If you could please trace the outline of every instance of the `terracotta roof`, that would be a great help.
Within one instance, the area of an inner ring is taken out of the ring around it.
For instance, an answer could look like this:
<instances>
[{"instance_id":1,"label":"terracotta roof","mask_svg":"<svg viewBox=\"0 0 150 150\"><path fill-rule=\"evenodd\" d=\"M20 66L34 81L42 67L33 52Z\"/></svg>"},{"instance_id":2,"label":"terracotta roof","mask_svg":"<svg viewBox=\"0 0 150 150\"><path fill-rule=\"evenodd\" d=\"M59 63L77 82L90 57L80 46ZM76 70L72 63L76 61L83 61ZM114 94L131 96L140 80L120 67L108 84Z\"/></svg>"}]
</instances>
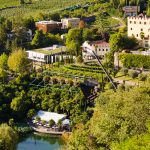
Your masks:
<instances>
[{"instance_id":1,"label":"terracotta roof","mask_svg":"<svg viewBox=\"0 0 150 150\"><path fill-rule=\"evenodd\" d=\"M123 6L123 11L127 12L128 13L133 12L137 12L139 9L139 5L138 7L136 6L125 6L124 8Z\"/></svg>"},{"instance_id":2,"label":"terracotta roof","mask_svg":"<svg viewBox=\"0 0 150 150\"><path fill-rule=\"evenodd\" d=\"M99 45L104 46L109 46L109 43L101 40L99 41L93 41L88 43L91 45L96 45L101 46Z\"/></svg>"}]
</instances>

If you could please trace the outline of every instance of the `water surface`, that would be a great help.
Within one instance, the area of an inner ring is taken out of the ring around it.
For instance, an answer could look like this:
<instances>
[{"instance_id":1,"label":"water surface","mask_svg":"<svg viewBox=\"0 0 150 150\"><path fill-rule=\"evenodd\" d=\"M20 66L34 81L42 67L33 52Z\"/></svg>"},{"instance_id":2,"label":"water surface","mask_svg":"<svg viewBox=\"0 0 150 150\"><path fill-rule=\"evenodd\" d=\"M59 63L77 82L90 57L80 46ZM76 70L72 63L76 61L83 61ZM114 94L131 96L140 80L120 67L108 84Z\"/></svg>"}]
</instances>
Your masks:
<instances>
[{"instance_id":1,"label":"water surface","mask_svg":"<svg viewBox=\"0 0 150 150\"><path fill-rule=\"evenodd\" d=\"M53 136L40 134L31 134L26 136L22 138L21 137L17 148L17 150L56 150L62 145L62 141L60 137Z\"/></svg>"}]
</instances>

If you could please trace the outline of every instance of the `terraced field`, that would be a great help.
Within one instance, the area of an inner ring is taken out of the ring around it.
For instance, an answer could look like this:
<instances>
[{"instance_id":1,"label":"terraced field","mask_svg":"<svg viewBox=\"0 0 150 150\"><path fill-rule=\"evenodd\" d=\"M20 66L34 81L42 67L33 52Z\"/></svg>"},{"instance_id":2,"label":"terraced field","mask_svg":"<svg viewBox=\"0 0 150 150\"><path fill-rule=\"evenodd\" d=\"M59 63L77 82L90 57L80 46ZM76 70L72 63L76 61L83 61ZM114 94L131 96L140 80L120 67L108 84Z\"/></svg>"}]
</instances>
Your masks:
<instances>
[{"instance_id":1,"label":"terraced field","mask_svg":"<svg viewBox=\"0 0 150 150\"><path fill-rule=\"evenodd\" d=\"M0 8L4 8L12 6L19 6L16 8L8 8L0 11L0 15L9 18L17 17L22 17L31 16L38 17L36 16L40 13L50 13L58 11L67 7L72 6L77 4L81 4L81 3L89 1L90 0L32 0L33 3L31 4L26 4L21 6L19 3L19 0L0 0ZM25 1L28 2L27 0Z\"/></svg>"}]
</instances>

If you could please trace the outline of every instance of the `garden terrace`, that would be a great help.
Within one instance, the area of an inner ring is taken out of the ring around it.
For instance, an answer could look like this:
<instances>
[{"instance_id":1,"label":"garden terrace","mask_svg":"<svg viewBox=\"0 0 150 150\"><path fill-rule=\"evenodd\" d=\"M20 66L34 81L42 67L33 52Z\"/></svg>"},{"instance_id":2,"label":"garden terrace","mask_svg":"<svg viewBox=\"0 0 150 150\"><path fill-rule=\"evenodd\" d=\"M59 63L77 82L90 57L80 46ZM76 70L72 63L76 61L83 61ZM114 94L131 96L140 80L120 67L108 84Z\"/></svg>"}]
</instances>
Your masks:
<instances>
[{"instance_id":1,"label":"garden terrace","mask_svg":"<svg viewBox=\"0 0 150 150\"><path fill-rule=\"evenodd\" d=\"M64 74L70 74L75 77L75 76L81 78L79 77L84 77L86 80L86 78L89 79L93 78L97 80L99 81L97 82L102 82L102 78L105 78L106 76L103 72L102 70L95 69L94 71L94 66L92 69L88 68L86 68L78 66L77 67L75 66L71 66L67 65L69 66L61 66L61 68L55 67L54 66L51 70L50 68L50 71L58 72L59 75L59 71L60 72ZM97 66L96 68L98 68Z\"/></svg>"}]
</instances>

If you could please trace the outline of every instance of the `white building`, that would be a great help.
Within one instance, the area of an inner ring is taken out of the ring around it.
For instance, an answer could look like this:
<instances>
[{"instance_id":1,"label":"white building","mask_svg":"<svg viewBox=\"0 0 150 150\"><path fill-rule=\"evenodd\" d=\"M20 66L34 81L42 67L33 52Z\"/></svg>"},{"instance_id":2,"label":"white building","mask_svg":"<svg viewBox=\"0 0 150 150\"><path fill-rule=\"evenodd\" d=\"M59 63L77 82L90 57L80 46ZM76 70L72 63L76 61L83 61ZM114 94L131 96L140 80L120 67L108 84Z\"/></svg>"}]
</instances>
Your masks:
<instances>
[{"instance_id":1,"label":"white building","mask_svg":"<svg viewBox=\"0 0 150 150\"><path fill-rule=\"evenodd\" d=\"M140 15L133 17L129 17L127 18L128 22L127 25L128 23L128 36L130 37L134 36L136 39L142 42L143 47L148 48L150 47L150 17L145 16L147 15L140 14ZM141 34L143 34L143 40L141 35Z\"/></svg>"},{"instance_id":2,"label":"white building","mask_svg":"<svg viewBox=\"0 0 150 150\"><path fill-rule=\"evenodd\" d=\"M82 46L82 53L83 59L92 59L93 57L91 54L87 53L87 51L88 49L93 51L100 57L104 57L106 53L110 51L110 48L109 43L108 43L104 41L100 40L101 41L94 41L88 42L90 41L85 41Z\"/></svg>"},{"instance_id":3,"label":"white building","mask_svg":"<svg viewBox=\"0 0 150 150\"><path fill-rule=\"evenodd\" d=\"M79 26L80 18L63 18L65 19L61 19L62 25L62 29L66 29L70 27L73 28L78 27Z\"/></svg>"},{"instance_id":4,"label":"white building","mask_svg":"<svg viewBox=\"0 0 150 150\"><path fill-rule=\"evenodd\" d=\"M66 115L62 114L60 114L53 112L48 112L40 110L41 111L38 111L37 115L32 118L35 119L36 119L37 116L41 118L40 119L45 121L48 122L51 120L54 120L56 124L57 124L59 120L62 120L62 124L65 125L69 125L70 124L69 119L66 119Z\"/></svg>"},{"instance_id":5,"label":"white building","mask_svg":"<svg viewBox=\"0 0 150 150\"><path fill-rule=\"evenodd\" d=\"M39 49L29 50L27 51L28 55L28 59L39 62L44 63L52 63L57 61L57 57L60 61L61 59L61 55L65 53L66 49L66 47L64 46L56 45L51 46L53 47L48 47Z\"/></svg>"}]
</instances>

